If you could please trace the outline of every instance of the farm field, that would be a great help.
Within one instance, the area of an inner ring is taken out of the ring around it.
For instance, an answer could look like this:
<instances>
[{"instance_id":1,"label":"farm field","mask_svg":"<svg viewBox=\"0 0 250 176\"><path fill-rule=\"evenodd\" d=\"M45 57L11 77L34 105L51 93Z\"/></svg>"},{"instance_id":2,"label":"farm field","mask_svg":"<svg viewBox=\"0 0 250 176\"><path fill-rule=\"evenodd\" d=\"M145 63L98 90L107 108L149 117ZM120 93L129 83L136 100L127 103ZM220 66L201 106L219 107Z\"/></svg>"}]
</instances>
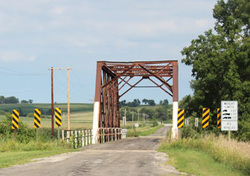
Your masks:
<instances>
[{"instance_id":1,"label":"farm field","mask_svg":"<svg viewBox=\"0 0 250 176\"><path fill-rule=\"evenodd\" d=\"M93 105L91 104L71 104L71 110L70 119L71 129L79 129L92 128L93 109ZM13 109L21 109L22 113L25 114L29 114L31 113L30 117L20 115L20 121L32 128L33 128L34 121L34 117L32 115L34 113L34 109L37 108L41 109L42 111L43 112L50 109L50 104L3 104L5 105L0 105L0 110L3 111L11 113ZM67 106L67 104L55 104L55 107L58 107L62 109L62 125L61 129L67 129L68 127ZM42 113L41 124L41 128L51 128L51 115L43 115ZM0 115L0 121L4 120L6 118L5 115Z\"/></svg>"},{"instance_id":2,"label":"farm field","mask_svg":"<svg viewBox=\"0 0 250 176\"><path fill-rule=\"evenodd\" d=\"M51 114L51 104L49 103L34 103L30 104L0 104L0 110L3 111L11 113L13 109L19 110L20 114L20 116L25 116L30 113L33 113L35 108L41 109L43 115L47 114L45 115ZM88 112L93 111L93 104L81 103L72 103L71 102L70 107L72 113L77 112ZM63 113L67 113L67 103L55 103L54 106L54 108L61 108Z\"/></svg>"},{"instance_id":3,"label":"farm field","mask_svg":"<svg viewBox=\"0 0 250 176\"><path fill-rule=\"evenodd\" d=\"M81 113L71 113L70 117L70 121L71 129L79 129L92 128L92 124L93 112L83 112ZM20 117L20 120L27 125L32 128L34 123L34 118L30 117ZM51 126L51 119L50 117L48 118L42 118L41 121L41 127L44 128L50 128ZM67 113L63 113L62 116L62 126L59 128L63 129L67 129L68 127L68 120Z\"/></svg>"}]
</instances>

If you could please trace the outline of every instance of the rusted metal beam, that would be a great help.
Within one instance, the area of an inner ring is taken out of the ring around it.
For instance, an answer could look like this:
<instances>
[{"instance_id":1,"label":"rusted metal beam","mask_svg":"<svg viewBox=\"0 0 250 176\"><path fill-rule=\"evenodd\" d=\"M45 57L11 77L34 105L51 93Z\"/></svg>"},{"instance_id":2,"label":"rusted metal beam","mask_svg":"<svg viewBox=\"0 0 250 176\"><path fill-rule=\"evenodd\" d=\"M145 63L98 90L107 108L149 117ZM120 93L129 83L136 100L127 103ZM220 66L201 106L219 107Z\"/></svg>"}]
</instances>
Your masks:
<instances>
[{"instance_id":1,"label":"rusted metal beam","mask_svg":"<svg viewBox=\"0 0 250 176\"><path fill-rule=\"evenodd\" d=\"M102 138L98 138L95 136L101 136L96 133L101 133L100 128L120 128L119 105L119 98L123 96L133 88L137 88L141 87L145 88L152 87L158 87L169 95L173 97L173 103L176 110L178 103L176 107L176 101L178 101L178 61L174 60L168 60L164 61L147 61L125 62L116 62L98 61L97 64L96 78L95 101L94 109L93 132L93 139L100 142ZM137 86L143 79L148 79L157 86ZM139 81L133 84L129 83L133 77L140 77ZM130 87L120 95L118 94L126 84ZM103 140L108 141L112 138L104 136ZM103 133L113 133L114 131L107 130ZM155 77L159 82L154 81L151 77ZM173 78L172 85L168 82Z\"/></svg>"},{"instance_id":2,"label":"rusted metal beam","mask_svg":"<svg viewBox=\"0 0 250 176\"><path fill-rule=\"evenodd\" d=\"M144 79L142 78L138 81L128 89L121 95L120 94L119 98L126 94L126 93L138 84Z\"/></svg>"},{"instance_id":3,"label":"rusted metal beam","mask_svg":"<svg viewBox=\"0 0 250 176\"><path fill-rule=\"evenodd\" d=\"M173 96L173 95L163 88L161 88L163 87L159 85L154 81L150 78L148 79L156 85L156 86L160 88L164 91L171 96Z\"/></svg>"}]
</instances>

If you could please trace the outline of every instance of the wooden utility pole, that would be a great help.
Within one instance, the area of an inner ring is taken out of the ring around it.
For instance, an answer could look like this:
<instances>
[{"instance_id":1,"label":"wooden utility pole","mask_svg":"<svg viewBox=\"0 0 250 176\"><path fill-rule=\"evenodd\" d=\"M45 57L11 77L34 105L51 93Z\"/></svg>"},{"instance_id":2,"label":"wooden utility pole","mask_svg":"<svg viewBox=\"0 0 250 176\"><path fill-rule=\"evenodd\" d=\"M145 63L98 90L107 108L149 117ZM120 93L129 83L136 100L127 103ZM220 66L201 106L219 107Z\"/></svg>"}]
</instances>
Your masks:
<instances>
[{"instance_id":1,"label":"wooden utility pole","mask_svg":"<svg viewBox=\"0 0 250 176\"><path fill-rule=\"evenodd\" d=\"M67 92L68 106L68 130L70 130L70 96L69 81L69 72L70 68L67 68L68 72L67 77Z\"/></svg>"},{"instance_id":2,"label":"wooden utility pole","mask_svg":"<svg viewBox=\"0 0 250 176\"><path fill-rule=\"evenodd\" d=\"M68 101L67 105L67 109L68 123L68 130L70 130L70 95L69 80L69 70L72 68L68 67L66 68L53 68L59 70L67 69L68 70L67 77L67 103Z\"/></svg>"},{"instance_id":3,"label":"wooden utility pole","mask_svg":"<svg viewBox=\"0 0 250 176\"><path fill-rule=\"evenodd\" d=\"M54 139L54 99L53 95L54 97L53 88L53 67L51 67L51 116L52 114L51 119L51 134L53 141Z\"/></svg>"},{"instance_id":4,"label":"wooden utility pole","mask_svg":"<svg viewBox=\"0 0 250 176\"><path fill-rule=\"evenodd\" d=\"M66 69L68 70L67 79L67 92L68 106L67 110L68 114L68 130L70 130L70 97L69 82L69 70L72 68L67 67L69 68L55 68L52 67L48 69L51 70L51 106L52 122L51 121L52 125L51 131L52 130L51 134L53 139L54 139L54 99L53 84L53 70L55 69L59 70Z\"/></svg>"}]
</instances>

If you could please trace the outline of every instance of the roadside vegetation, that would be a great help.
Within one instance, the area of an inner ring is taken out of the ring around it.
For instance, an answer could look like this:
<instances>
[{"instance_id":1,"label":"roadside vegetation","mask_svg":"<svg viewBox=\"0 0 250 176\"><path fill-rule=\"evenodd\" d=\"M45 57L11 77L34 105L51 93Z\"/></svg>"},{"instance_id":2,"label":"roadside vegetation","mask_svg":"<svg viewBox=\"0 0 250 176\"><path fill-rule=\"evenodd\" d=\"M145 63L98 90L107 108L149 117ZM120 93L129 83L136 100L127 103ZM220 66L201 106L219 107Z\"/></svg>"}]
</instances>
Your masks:
<instances>
[{"instance_id":1,"label":"roadside vegetation","mask_svg":"<svg viewBox=\"0 0 250 176\"><path fill-rule=\"evenodd\" d=\"M41 122L41 128L37 129L38 134L38 138L36 140L36 131L33 126L34 126L34 108L49 108L49 104L19 104L21 105L13 104L1 104L0 107L1 108L0 113L0 168L4 167L8 167L17 164L21 164L26 163L31 161L35 158L39 158L46 157L63 153L68 152L78 151L80 149L73 149L72 145L65 142L63 144L61 141L58 147L57 136L57 129L55 126L54 132L55 136L53 141L51 135L51 116L42 115ZM92 114L91 104L73 104L71 107L72 112L71 117L71 129L88 129L92 128L92 124L93 112ZM24 113L28 112L27 116L19 116L19 128L16 133L16 138L14 138L14 130L11 129L12 122L11 111L17 106L22 109ZM62 117L63 126L58 129L67 129L67 114L63 112ZM60 104L60 107L66 110L67 104ZM28 115L32 113L32 115Z\"/></svg>"},{"instance_id":2,"label":"roadside vegetation","mask_svg":"<svg viewBox=\"0 0 250 176\"><path fill-rule=\"evenodd\" d=\"M5 167L12 166L10 165L20 164L32 161L32 159L37 158L54 155L71 151L77 151L72 149L71 150L71 146L65 143L61 143L59 148L57 144L57 139L51 141L51 129L45 128L39 129L39 137L36 141L36 134L34 129L25 124L21 120L19 123L19 128L17 131L16 138L14 138L14 133L11 127L11 115L8 113L6 113L6 118L0 122L0 168Z\"/></svg>"},{"instance_id":3,"label":"roadside vegetation","mask_svg":"<svg viewBox=\"0 0 250 176\"><path fill-rule=\"evenodd\" d=\"M181 139L175 141L171 141L171 134L169 133L166 139L162 144L158 150L167 153L170 157L168 164L175 166L178 170L192 174L204 176L210 175L212 176L219 175L217 176L244 175L250 175L250 143L248 142L238 141L233 139L229 140L224 135L220 134L215 135L214 133L204 134L206 133L199 133L189 127L185 127L182 132L182 136Z\"/></svg>"},{"instance_id":4,"label":"roadside vegetation","mask_svg":"<svg viewBox=\"0 0 250 176\"><path fill-rule=\"evenodd\" d=\"M249 36L250 32L249 23L250 15L249 11L250 5L249 1L245 0L218 0L213 9L213 16L215 20L215 25L213 29L209 29L191 41L189 46L185 47L181 52L183 56L182 63L192 67L192 76L195 78L190 83L194 95L188 95L183 98L179 105L181 108L185 109L185 117L189 119L190 123L194 123L194 119L202 116L202 108L210 108L210 116L209 125L205 132L199 128L196 129L194 126L184 127L181 134L182 138L176 141L171 141L169 137L161 146L159 150L167 153L170 157L169 163L175 166L178 170L197 175L225 176L250 175L250 105L250 61L249 57L250 49L250 40ZM233 132L231 141L224 137L225 132L221 132L218 128L216 119L217 109L221 107L221 101L238 101L238 130Z\"/></svg>"},{"instance_id":5,"label":"roadside vegetation","mask_svg":"<svg viewBox=\"0 0 250 176\"><path fill-rule=\"evenodd\" d=\"M127 129L128 129L127 133L127 137L132 137L147 136L151 134L153 134L159 129L164 126L162 125L157 125L159 124L154 125L154 123L151 125L142 125L137 128L134 127L133 130L131 126L128 127Z\"/></svg>"},{"instance_id":6,"label":"roadside vegetation","mask_svg":"<svg viewBox=\"0 0 250 176\"><path fill-rule=\"evenodd\" d=\"M56 126L54 131L55 137L52 141L51 134L51 116L42 116L41 121L41 128L37 129L38 135L38 139L36 139L36 131L33 126L34 124L34 116L33 111L34 105L36 107L49 108L49 104L26 104L20 106L23 110L23 112L30 112L26 110L29 109L32 113L28 113L27 116L20 116L19 127L16 134L16 140L14 137L14 132L11 128L12 119L11 114L13 108L17 104L2 104L0 107L9 108L5 113L6 109L0 111L0 168L7 167L18 164L21 164L33 161L35 158L39 158L46 157L63 153L77 151L82 149L74 149L74 145L60 142L60 146L58 146L57 137L57 130ZM82 111L78 111L80 104L73 104L71 107L71 129L92 129L92 122L93 114L92 110L89 110L90 106L88 105L82 104ZM158 124L156 120L147 119L139 118L139 127L135 130L134 124L138 122L133 122L133 130L132 127L132 122L127 120L127 124L128 132L129 136L142 136L151 134L161 127ZM60 127L60 131L63 129L67 129L67 114L63 112L62 117L62 127ZM66 104L61 104L62 109L66 109Z\"/></svg>"},{"instance_id":7,"label":"roadside vegetation","mask_svg":"<svg viewBox=\"0 0 250 176\"><path fill-rule=\"evenodd\" d=\"M180 104L181 108L185 109L185 116L188 117L192 116L201 117L202 108L210 108L210 115L216 117L216 109L221 107L221 101L238 101L238 131L234 134L239 140L250 141L250 57L250 20L250 2L247 0L218 0L213 9L213 15L215 22L214 29L209 29L191 41L189 46L185 47L181 52L183 56L182 63L192 67L192 76L195 78L190 83L191 88L193 89L193 95L189 95L185 96ZM207 130L213 131L213 128L216 124L216 120L209 122L214 126L209 126Z\"/></svg>"}]
</instances>

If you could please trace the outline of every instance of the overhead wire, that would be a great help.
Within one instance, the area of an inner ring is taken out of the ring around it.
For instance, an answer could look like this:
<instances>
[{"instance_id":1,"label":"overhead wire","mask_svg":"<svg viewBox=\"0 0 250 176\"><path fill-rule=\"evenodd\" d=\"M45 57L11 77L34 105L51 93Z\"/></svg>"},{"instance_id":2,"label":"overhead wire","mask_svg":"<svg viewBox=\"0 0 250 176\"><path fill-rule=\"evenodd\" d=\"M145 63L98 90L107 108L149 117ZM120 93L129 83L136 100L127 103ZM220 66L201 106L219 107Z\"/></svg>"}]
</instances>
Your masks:
<instances>
[{"instance_id":1,"label":"overhead wire","mask_svg":"<svg viewBox=\"0 0 250 176\"><path fill-rule=\"evenodd\" d=\"M41 73L35 73L27 72L23 72L15 70L13 70L9 68L7 68L0 66L0 73L1 73L0 75L3 76L3 74L9 75L22 76L28 76L26 75L33 76L37 76L46 75L46 74L45 72Z\"/></svg>"}]
</instances>

